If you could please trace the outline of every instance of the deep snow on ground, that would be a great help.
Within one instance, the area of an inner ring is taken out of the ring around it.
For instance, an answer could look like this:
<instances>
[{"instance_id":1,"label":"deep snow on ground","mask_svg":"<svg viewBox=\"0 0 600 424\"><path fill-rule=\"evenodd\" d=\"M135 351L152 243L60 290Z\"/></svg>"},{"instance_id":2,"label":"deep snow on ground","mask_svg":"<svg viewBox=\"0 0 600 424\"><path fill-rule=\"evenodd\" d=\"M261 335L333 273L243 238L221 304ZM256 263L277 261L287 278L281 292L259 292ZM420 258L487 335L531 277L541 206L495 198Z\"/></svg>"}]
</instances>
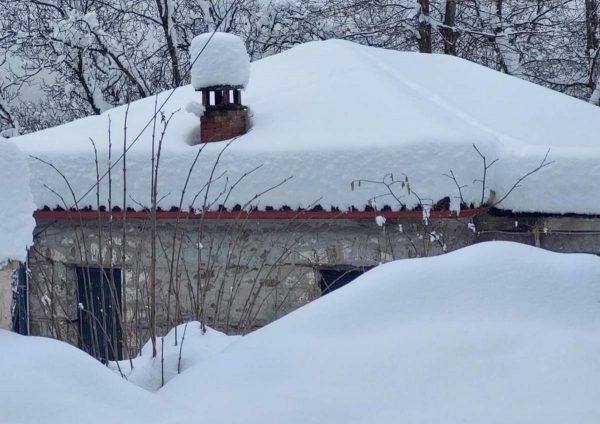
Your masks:
<instances>
[{"instance_id":1,"label":"deep snow on ground","mask_svg":"<svg viewBox=\"0 0 600 424\"><path fill-rule=\"evenodd\" d=\"M251 108L252 129L226 149L213 175L222 177L211 187L209 199L213 199L247 171L263 166L242 180L224 203L224 195L212 204L243 205L254 196L292 176L281 188L267 192L255 204L259 207L310 207L315 201L325 207L363 207L370 197L382 193L381 187L362 185L351 190L352 179L380 180L387 173L409 178L412 187L422 198L439 199L459 196L454 182L441 174L453 170L463 188L465 202L478 204L481 196L480 185L472 182L483 177L483 163L473 148L474 143L490 162L498 157L499 161L488 173L486 184L500 199L520 177L537 166L549 147L554 164L531 176L499 206L516 211L600 213L600 184L600 148L596 139L600 131L600 109L579 100L454 57L400 52L367 47L339 40L307 43L253 63L248 87L242 101ZM163 209L179 205L180 193L198 148L185 143L199 135L199 117L184 110L191 101L200 102L200 94L188 86L132 103L128 111L127 144L135 142L127 154L128 192L132 207L148 206L151 180L150 159L154 109L163 105L167 119L174 112L165 136L159 175L158 193ZM81 206L95 205L95 167L90 136L99 148L101 174L107 169L109 118L113 146L113 164L123 151L125 107L117 107L105 113L14 139L24 151L41 157L56 165L69 178ZM49 166L31 158L32 188L37 206L55 206L61 202L44 183L73 203L65 183ZM186 209L207 181L217 157L226 142L207 144L194 171L182 205ZM122 191L122 164L118 162L112 174L113 194ZM108 186L105 180L100 191L101 203L107 204ZM403 199L409 208L419 203L415 196L407 196ZM113 206L123 197L113 196Z\"/></svg>"},{"instance_id":2,"label":"deep snow on ground","mask_svg":"<svg viewBox=\"0 0 600 424\"><path fill-rule=\"evenodd\" d=\"M208 422L247 423L492 423L598 423L600 419L600 335L600 258L590 255L558 254L515 243L491 242L472 246L440 257L398 261L377 267L348 285L247 336L211 360L195 366L163 388L159 395L168 402L181 403L183 409L195 406L194 398L184 399L182 393L201 393L204 417Z\"/></svg>"},{"instance_id":3,"label":"deep snow on ground","mask_svg":"<svg viewBox=\"0 0 600 424\"><path fill-rule=\"evenodd\" d=\"M600 257L580 254L558 254L515 243L491 242L468 247L442 256L393 262L373 269L350 284L225 347L215 332L204 336L197 332L189 346L196 362L154 394L140 390L69 345L45 339L23 337L0 332L0 422L17 423L113 422L176 423L377 423L512 423L598 423L600 419L600 356ZM157 370L147 368L150 378Z\"/></svg>"},{"instance_id":4,"label":"deep snow on ground","mask_svg":"<svg viewBox=\"0 0 600 424\"><path fill-rule=\"evenodd\" d=\"M35 223L32 212L36 209L33 201L33 197L29 187L29 168L26 158L13 143L0 139L0 267L8 260L24 260L26 255L26 247L32 244Z\"/></svg>"},{"instance_id":5,"label":"deep snow on ground","mask_svg":"<svg viewBox=\"0 0 600 424\"><path fill-rule=\"evenodd\" d=\"M207 360L214 355L221 352L228 345L242 337L240 336L229 336L207 327L204 333L199 322L191 322L177 326L166 335L157 339L157 356L153 359L151 341L146 342L139 355L131 361L125 360L110 364L110 368L119 374L123 373L128 381L150 391L155 391L195 364Z\"/></svg>"},{"instance_id":6,"label":"deep snow on ground","mask_svg":"<svg viewBox=\"0 0 600 424\"><path fill-rule=\"evenodd\" d=\"M31 336L27 337L0 330L0 424L37 424L41 423L58 424L83 423L170 423L154 395L122 379L85 353L65 343L45 338Z\"/></svg>"}]
</instances>

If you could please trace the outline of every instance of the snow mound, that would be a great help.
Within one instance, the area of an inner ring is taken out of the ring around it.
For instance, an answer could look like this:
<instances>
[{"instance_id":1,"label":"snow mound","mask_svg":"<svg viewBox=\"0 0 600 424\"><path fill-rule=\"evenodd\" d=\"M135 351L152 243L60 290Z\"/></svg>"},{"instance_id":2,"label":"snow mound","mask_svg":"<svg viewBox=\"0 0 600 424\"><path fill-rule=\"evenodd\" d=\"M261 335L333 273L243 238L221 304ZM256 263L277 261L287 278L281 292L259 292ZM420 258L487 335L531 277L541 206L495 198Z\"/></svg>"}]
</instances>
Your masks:
<instances>
[{"instance_id":1,"label":"snow mound","mask_svg":"<svg viewBox=\"0 0 600 424\"><path fill-rule=\"evenodd\" d=\"M0 389L0 422L15 424L36 424L41 422L55 424L82 423L131 423L170 422L161 408L157 407L157 400L155 396L123 380L84 352L65 343L46 338L17 335L0 329L0 374L2 378Z\"/></svg>"},{"instance_id":2,"label":"snow mound","mask_svg":"<svg viewBox=\"0 0 600 424\"><path fill-rule=\"evenodd\" d=\"M227 346L240 338L242 336L228 336L220 332L207 327L204 333L199 322L189 322L173 329L166 335L157 339L157 356L152 359L152 346L150 340L145 344L139 356L132 360L133 366L132 370L130 361L126 360L120 361L119 364L111 363L109 367L119 374L123 373L129 382L150 391L155 391L161 388L162 382L167 383L194 365L208 359L223 350Z\"/></svg>"},{"instance_id":3,"label":"snow mound","mask_svg":"<svg viewBox=\"0 0 600 424\"><path fill-rule=\"evenodd\" d=\"M597 423L600 418L600 360L600 302L600 258L590 255L554 253L515 243L492 242L475 245L443 256L394 262L375 268L352 283L241 339L211 360L195 365L157 393L170 405L181 405L182 414L195 409L201 398L203 420L233 423L436 423Z\"/></svg>"},{"instance_id":4,"label":"snow mound","mask_svg":"<svg viewBox=\"0 0 600 424\"><path fill-rule=\"evenodd\" d=\"M191 75L192 86L197 90L214 86L229 86L245 88L248 83L250 72L250 59L243 41L237 36L232 34L219 32L197 35L192 41L190 47L190 57L192 62Z\"/></svg>"},{"instance_id":5,"label":"snow mound","mask_svg":"<svg viewBox=\"0 0 600 424\"><path fill-rule=\"evenodd\" d=\"M0 330L0 422L25 424L36 423L120 422L135 423L188 423L201 421L225 423L405 423L492 423L596 424L600 417L600 362L597 355L600 350L600 257L580 254L558 254L516 243L488 242L436 257L397 261L377 267L342 288L243 338L229 338L211 330L202 334L198 323L188 323L183 351L185 371L155 393L149 393L131 384L72 346L50 339L20 336ZM157 377L146 345L135 364L141 374ZM165 363L173 365L177 348L165 343ZM175 340L174 329L163 340ZM185 326L177 327L179 343Z\"/></svg>"},{"instance_id":6,"label":"snow mound","mask_svg":"<svg viewBox=\"0 0 600 424\"><path fill-rule=\"evenodd\" d=\"M200 118L204 115L205 111L205 106L200 103L194 101L190 101L186 106L186 112L190 113Z\"/></svg>"},{"instance_id":7,"label":"snow mound","mask_svg":"<svg viewBox=\"0 0 600 424\"><path fill-rule=\"evenodd\" d=\"M183 204L187 209L195 195L203 189L210 175L224 175L210 187L212 195L228 191L227 182L233 182L257 167L248 177L244 177L229 196L225 206L243 205L255 195L292 176L281 188L264 193L252 206L279 208L283 206L309 208L317 199L325 209L334 206L344 210L352 206L362 208L369 199L381 194L380 187L364 185L352 191L350 182L357 179L380 180L385 174L407 175L415 192L435 202L448 196L454 201L459 196L454 182L442 175L452 170L462 186L465 203L479 203L482 187L471 182L482 178L483 163L472 146L476 145L489 161L500 159L487 174L486 184L500 200L521 176L538 166L549 148L551 165L528 177L499 207L519 212L600 214L600 148L597 137L600 132L600 108L455 57L401 52L367 47L339 40L307 43L252 64L252 81L243 100L251 109L252 130L240 137L219 156L226 143L210 143L205 146L190 179ZM101 175L107 171L110 115L113 152L112 194L123 191L122 163L116 163L124 143L131 147L127 153L128 199L136 199L127 206L140 209L139 203L149 208L153 114L155 103L168 115L178 110L169 123L162 148L158 194L163 210L179 204L179 196L199 146L189 146L185 142L199 135L198 116L180 109L201 97L190 85L132 103L128 111L127 139L123 141L126 107L119 107L102 114L13 139L22 150L54 164L68 178L81 206L96 205L94 154L89 138L93 138L98 148ZM62 202L50 189L71 202L70 190L57 172L41 162L31 159L32 189L37 207L54 206ZM100 186L100 203L108 205L107 177ZM416 197L405 196L407 208L417 205ZM211 198L209 202L217 209L224 199ZM381 205L399 207L389 199L380 199ZM122 197L113 195L113 205Z\"/></svg>"},{"instance_id":8,"label":"snow mound","mask_svg":"<svg viewBox=\"0 0 600 424\"><path fill-rule=\"evenodd\" d=\"M0 268L7 260L24 260L26 255L26 247L32 244L35 222L32 212L36 209L30 188L29 173L29 167L26 158L13 143L6 141L0 141Z\"/></svg>"}]
</instances>

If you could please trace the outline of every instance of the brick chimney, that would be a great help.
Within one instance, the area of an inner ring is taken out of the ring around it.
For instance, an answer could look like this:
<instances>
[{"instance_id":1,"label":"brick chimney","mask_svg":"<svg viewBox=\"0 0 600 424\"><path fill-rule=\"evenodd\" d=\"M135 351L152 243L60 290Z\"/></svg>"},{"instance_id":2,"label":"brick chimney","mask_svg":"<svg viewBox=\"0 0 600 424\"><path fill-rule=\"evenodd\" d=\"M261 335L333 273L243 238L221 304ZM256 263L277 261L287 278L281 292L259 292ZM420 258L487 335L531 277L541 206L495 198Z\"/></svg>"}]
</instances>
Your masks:
<instances>
[{"instance_id":1,"label":"brick chimney","mask_svg":"<svg viewBox=\"0 0 600 424\"><path fill-rule=\"evenodd\" d=\"M245 134L247 130L248 109L241 102L241 90L245 88L248 82L250 71L250 59L243 41L233 34L216 32L201 34L193 39L190 46L191 68L191 80L193 88L202 94L202 110L201 119L200 142L212 142L230 139Z\"/></svg>"},{"instance_id":2,"label":"brick chimney","mask_svg":"<svg viewBox=\"0 0 600 424\"><path fill-rule=\"evenodd\" d=\"M204 113L201 118L201 131L200 138L201 142L210 142L226 140L245 134L247 131L247 107L243 106L241 102L241 87L237 86L214 86L203 88L199 90L202 94L202 103L204 107Z\"/></svg>"}]
</instances>

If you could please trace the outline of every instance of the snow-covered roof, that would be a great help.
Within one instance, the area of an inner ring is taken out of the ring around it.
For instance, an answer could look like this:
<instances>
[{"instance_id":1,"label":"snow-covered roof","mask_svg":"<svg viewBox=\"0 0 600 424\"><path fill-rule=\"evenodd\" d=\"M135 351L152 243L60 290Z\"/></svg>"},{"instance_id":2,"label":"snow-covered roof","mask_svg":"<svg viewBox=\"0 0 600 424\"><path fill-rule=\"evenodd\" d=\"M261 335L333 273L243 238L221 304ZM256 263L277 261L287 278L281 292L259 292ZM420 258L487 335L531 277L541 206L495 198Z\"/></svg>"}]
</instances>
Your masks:
<instances>
[{"instance_id":1,"label":"snow-covered roof","mask_svg":"<svg viewBox=\"0 0 600 424\"><path fill-rule=\"evenodd\" d=\"M352 179L380 180L386 173L406 174L415 193L434 200L458 196L455 183L441 174L453 171L460 184L468 185L462 193L466 203L478 203L482 187L473 181L483 176L483 164L472 145L476 146L489 160L500 159L486 175L486 184L500 199L521 176L537 166L550 148L549 160L555 163L530 176L499 206L513 211L560 213L600 213L600 185L595 182L600 178L600 108L550 90L451 56L408 53L366 47L340 40L306 43L283 53L252 63L252 77L243 102L250 107L251 131L235 140L220 157L226 142L212 143L205 146L194 168L182 204L186 209L211 175L216 179L208 196L215 201L211 207L243 205L255 195L291 177L284 185L263 194L254 203L261 207L307 207L316 202L327 208L331 206L342 208L365 205L370 197L382 192L381 187L365 184L351 189ZM199 118L184 111L187 104L200 98L191 85L132 103L128 111L127 144L135 143L127 153L127 183L130 206L149 205L151 177L150 158L155 102L168 116L175 111L166 131L161 155L158 188L162 207L177 206L195 153L202 147L187 145L199 135ZM98 115L14 139L22 150L52 163L67 176L81 206L96 205L94 185L96 177L91 137L98 147L100 174L106 170L110 120L113 164L123 151L125 106ZM32 190L38 208L62 203L44 184L72 203L69 187L51 167L31 158ZM119 204L123 168L120 162L112 171L112 205ZM100 203L107 204L108 186L103 180ZM259 166L230 192L223 187L231 187L241 176ZM418 204L414 196L404 198L409 208ZM396 207L392 199L378 201Z\"/></svg>"},{"instance_id":2,"label":"snow-covered roof","mask_svg":"<svg viewBox=\"0 0 600 424\"><path fill-rule=\"evenodd\" d=\"M192 41L190 47L190 56L192 61L191 76L192 85L196 90L216 86L246 87L249 79L250 69L250 59L243 41L233 34L218 32L197 35Z\"/></svg>"}]
</instances>

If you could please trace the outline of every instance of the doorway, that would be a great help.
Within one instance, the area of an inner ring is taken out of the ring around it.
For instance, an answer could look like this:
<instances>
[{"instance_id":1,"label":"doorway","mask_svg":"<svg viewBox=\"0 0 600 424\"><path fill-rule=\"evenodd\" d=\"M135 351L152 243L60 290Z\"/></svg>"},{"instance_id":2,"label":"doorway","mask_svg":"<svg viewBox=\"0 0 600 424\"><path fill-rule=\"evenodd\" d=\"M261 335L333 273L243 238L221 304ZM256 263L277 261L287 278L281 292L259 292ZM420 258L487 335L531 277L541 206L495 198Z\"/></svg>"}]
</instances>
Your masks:
<instances>
[{"instance_id":1,"label":"doorway","mask_svg":"<svg viewBox=\"0 0 600 424\"><path fill-rule=\"evenodd\" d=\"M79 329L79 347L102 362L118 360L122 359L122 329L120 323L122 279L122 273L120 269L111 269L95 267L77 267L77 286Z\"/></svg>"}]
</instances>

